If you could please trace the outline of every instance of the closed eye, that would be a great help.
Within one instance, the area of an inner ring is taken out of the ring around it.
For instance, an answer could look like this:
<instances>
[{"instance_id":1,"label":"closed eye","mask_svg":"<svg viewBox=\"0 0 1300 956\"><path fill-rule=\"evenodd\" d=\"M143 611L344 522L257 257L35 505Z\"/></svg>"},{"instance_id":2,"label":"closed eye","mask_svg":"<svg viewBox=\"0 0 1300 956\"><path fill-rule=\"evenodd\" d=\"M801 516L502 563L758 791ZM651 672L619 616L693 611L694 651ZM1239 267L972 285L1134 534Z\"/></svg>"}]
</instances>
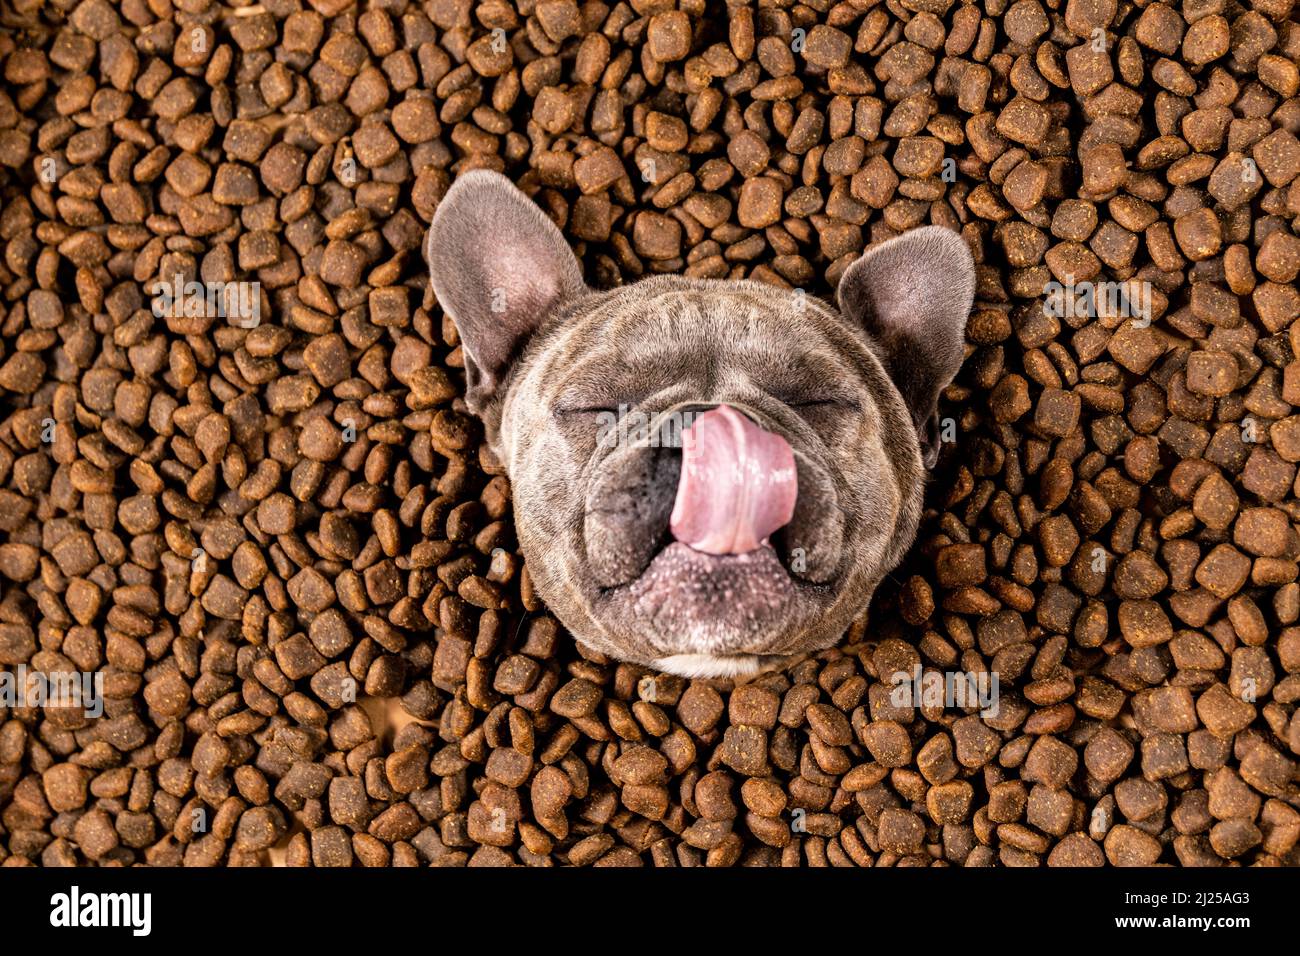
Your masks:
<instances>
[{"instance_id":1,"label":"closed eye","mask_svg":"<svg viewBox=\"0 0 1300 956\"><path fill-rule=\"evenodd\" d=\"M840 408L848 410L857 410L861 407L857 401L847 396L817 396L815 397L802 397L789 399L784 402L787 406L796 409L829 408Z\"/></svg>"},{"instance_id":2,"label":"closed eye","mask_svg":"<svg viewBox=\"0 0 1300 956\"><path fill-rule=\"evenodd\" d=\"M553 408L552 414L557 417L570 417L584 415L596 415L601 414L618 415L618 406L610 405L584 405L580 406L557 406Z\"/></svg>"}]
</instances>

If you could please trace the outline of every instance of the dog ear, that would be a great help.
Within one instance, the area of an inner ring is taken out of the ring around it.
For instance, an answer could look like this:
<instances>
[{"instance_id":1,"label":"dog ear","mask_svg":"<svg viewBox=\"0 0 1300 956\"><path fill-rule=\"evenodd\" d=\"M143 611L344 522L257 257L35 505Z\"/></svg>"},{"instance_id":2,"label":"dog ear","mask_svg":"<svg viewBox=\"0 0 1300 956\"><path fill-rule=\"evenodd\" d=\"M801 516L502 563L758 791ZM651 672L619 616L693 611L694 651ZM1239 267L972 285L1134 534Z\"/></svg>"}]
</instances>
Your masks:
<instances>
[{"instance_id":1,"label":"dog ear","mask_svg":"<svg viewBox=\"0 0 1300 956\"><path fill-rule=\"evenodd\" d=\"M556 307L586 291L579 263L555 224L505 176L490 170L473 170L458 177L435 211L425 245L433 289L441 307L453 319L461 340L467 380L466 404L477 414L490 401L526 342Z\"/></svg>"},{"instance_id":2,"label":"dog ear","mask_svg":"<svg viewBox=\"0 0 1300 956\"><path fill-rule=\"evenodd\" d=\"M839 284L837 296L841 312L861 325L869 335L873 347L907 404L917 429L926 466L931 468L938 459L938 434L935 416L939 393L953 380L964 359L964 331L974 298L975 277L973 257L959 234L940 226L926 226L895 237L866 252L847 268Z\"/></svg>"}]
</instances>

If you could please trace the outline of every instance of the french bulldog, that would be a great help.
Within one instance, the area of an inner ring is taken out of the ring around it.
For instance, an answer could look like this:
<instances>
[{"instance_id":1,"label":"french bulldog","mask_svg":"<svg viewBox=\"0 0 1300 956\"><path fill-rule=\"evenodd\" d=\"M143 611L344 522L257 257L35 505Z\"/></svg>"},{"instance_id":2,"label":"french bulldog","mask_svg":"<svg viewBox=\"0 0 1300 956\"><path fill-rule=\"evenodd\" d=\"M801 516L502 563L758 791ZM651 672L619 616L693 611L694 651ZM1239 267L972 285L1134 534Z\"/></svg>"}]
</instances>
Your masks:
<instances>
[{"instance_id":1,"label":"french bulldog","mask_svg":"<svg viewBox=\"0 0 1300 956\"><path fill-rule=\"evenodd\" d=\"M915 229L866 251L841 275L837 309L811 296L751 280L718 280L659 275L605 291L588 288L577 259L554 223L502 174L478 169L460 176L437 207L425 244L433 291L459 332L466 380L465 400L511 480L519 544L537 592L577 641L609 657L688 677L729 677L750 674L836 643L916 537L927 473L938 457L936 402L965 359L964 331L976 288L972 255L958 234L937 225Z\"/></svg>"}]
</instances>

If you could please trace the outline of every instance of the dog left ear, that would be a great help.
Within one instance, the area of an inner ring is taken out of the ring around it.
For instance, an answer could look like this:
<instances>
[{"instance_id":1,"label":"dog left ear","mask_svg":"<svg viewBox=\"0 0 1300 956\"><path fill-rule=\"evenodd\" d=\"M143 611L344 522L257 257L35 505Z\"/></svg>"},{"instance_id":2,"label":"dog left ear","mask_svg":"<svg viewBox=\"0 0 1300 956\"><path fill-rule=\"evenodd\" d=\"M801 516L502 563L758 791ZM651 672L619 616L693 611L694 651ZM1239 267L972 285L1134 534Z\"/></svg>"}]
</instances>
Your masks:
<instances>
[{"instance_id":1,"label":"dog left ear","mask_svg":"<svg viewBox=\"0 0 1300 956\"><path fill-rule=\"evenodd\" d=\"M461 174L437 207L426 241L425 249L435 296L456 325L460 337L467 380L466 404L476 415L491 400L528 338L538 329L553 310L586 290L579 263L555 224L505 176L485 169Z\"/></svg>"},{"instance_id":2,"label":"dog left ear","mask_svg":"<svg viewBox=\"0 0 1300 956\"><path fill-rule=\"evenodd\" d=\"M964 331L974 298L975 276L973 257L959 234L940 226L928 226L897 236L866 252L844 272L836 294L841 312L861 325L869 335L873 349L906 401L917 429L926 466L931 468L938 459L937 400L941 391L953 380L964 359Z\"/></svg>"}]
</instances>

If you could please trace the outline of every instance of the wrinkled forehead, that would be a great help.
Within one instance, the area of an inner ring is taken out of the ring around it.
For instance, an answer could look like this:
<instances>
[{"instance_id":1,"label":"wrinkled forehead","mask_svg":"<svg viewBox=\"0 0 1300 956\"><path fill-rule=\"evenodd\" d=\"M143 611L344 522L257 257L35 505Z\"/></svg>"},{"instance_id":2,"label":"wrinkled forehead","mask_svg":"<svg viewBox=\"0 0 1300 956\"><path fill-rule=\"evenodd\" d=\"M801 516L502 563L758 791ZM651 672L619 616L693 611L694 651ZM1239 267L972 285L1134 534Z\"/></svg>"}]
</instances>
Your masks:
<instances>
[{"instance_id":1,"label":"wrinkled forehead","mask_svg":"<svg viewBox=\"0 0 1300 956\"><path fill-rule=\"evenodd\" d=\"M716 288L662 291L648 296L634 285L607 296L560 328L539 359L554 372L545 376L554 393L599 394L635 401L682 383L709 390L739 376L761 380L775 386L804 387L821 379L843 375L848 367L839 321L813 298L775 288L764 290Z\"/></svg>"}]
</instances>

